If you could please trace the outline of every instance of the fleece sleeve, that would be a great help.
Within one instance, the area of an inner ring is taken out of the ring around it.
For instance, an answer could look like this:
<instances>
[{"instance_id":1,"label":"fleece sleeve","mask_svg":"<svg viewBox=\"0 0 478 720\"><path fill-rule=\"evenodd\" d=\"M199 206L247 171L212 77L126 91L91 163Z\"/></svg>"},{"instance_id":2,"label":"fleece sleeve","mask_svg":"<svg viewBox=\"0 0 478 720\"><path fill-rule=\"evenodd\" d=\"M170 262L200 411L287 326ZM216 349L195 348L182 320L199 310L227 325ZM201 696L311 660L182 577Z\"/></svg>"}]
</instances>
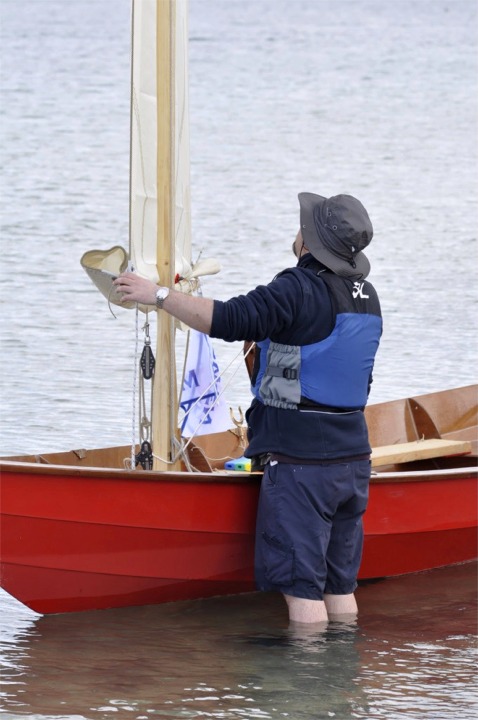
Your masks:
<instances>
[{"instance_id":1,"label":"fleece sleeve","mask_svg":"<svg viewBox=\"0 0 478 720\"><path fill-rule=\"evenodd\" d=\"M245 295L241 295L224 302L216 300L214 304L211 332L211 337L220 338L227 341L260 341L279 334L291 327L295 321L303 304L303 292L301 284L295 272L286 270L265 286L259 286Z\"/></svg>"}]
</instances>

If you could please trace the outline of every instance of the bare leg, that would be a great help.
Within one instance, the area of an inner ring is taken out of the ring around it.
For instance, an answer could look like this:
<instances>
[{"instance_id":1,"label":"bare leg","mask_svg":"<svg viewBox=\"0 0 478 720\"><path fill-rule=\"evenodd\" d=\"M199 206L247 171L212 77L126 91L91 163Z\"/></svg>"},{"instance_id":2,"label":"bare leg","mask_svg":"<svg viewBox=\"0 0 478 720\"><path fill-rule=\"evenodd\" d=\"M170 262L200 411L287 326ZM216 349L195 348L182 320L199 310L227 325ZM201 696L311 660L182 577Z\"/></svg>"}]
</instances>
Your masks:
<instances>
[{"instance_id":1,"label":"bare leg","mask_svg":"<svg viewBox=\"0 0 478 720\"><path fill-rule=\"evenodd\" d=\"M289 618L291 622L298 623L322 623L327 622L328 616L326 606L324 601L313 600L296 597L284 594L284 597L287 603L289 612Z\"/></svg>"},{"instance_id":2,"label":"bare leg","mask_svg":"<svg viewBox=\"0 0 478 720\"><path fill-rule=\"evenodd\" d=\"M354 594L340 595L324 594L324 601L327 613L331 616L356 616L358 612L358 609Z\"/></svg>"}]
</instances>

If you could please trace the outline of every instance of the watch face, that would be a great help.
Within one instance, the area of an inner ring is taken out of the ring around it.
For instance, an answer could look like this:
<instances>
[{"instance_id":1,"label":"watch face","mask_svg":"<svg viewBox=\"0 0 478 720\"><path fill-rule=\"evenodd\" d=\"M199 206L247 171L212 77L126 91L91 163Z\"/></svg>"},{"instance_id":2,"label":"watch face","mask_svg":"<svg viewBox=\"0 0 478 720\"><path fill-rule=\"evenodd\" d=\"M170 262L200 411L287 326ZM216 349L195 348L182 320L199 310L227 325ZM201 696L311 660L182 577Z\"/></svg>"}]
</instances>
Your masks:
<instances>
[{"instance_id":1,"label":"watch face","mask_svg":"<svg viewBox=\"0 0 478 720\"><path fill-rule=\"evenodd\" d=\"M156 305L160 308L162 308L163 303L166 298L169 294L169 288L165 287L160 287L156 292Z\"/></svg>"}]
</instances>

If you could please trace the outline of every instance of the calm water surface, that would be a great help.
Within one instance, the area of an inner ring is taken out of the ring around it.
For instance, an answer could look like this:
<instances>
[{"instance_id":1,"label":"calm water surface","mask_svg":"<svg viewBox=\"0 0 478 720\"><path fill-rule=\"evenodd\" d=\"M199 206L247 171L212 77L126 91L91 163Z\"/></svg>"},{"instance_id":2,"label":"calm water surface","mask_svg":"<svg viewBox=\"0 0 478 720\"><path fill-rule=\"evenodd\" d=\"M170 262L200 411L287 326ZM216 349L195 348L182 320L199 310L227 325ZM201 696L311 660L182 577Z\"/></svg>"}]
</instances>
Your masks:
<instances>
[{"instance_id":1,"label":"calm water surface","mask_svg":"<svg viewBox=\"0 0 478 720\"><path fill-rule=\"evenodd\" d=\"M381 295L386 325L370 400L379 401L476 382L477 348L476 235L477 159L477 2L470 0L191 0L191 138L194 247L222 260L223 273L204 281L204 293L224 299L269 279L291 261L290 246L298 225L297 192L307 189L327 196L346 191L361 197L373 220L376 235L370 249L372 279ZM127 243L130 0L0 0L2 177L1 334L1 455L130 443L135 330L133 313L119 311L114 319L78 264L84 251ZM147 718L366 718L409 719L474 718L475 566L465 566L371 585L360 589L362 613L358 626L331 625L323 634L301 637L288 630L281 599L257 595L141 609L37 618L4 594L0 595L3 677L0 709L4 716L48 719ZM230 405L247 407L247 376L241 363L227 394ZM224 368L241 348L218 344L216 349Z\"/></svg>"},{"instance_id":2,"label":"calm water surface","mask_svg":"<svg viewBox=\"0 0 478 720\"><path fill-rule=\"evenodd\" d=\"M157 606L40 617L4 602L6 617L12 619L0 647L4 663L3 710L11 718L90 720L164 718L249 718L289 718L296 720L321 718L405 720L473 720L478 712L476 680L476 564L469 564L366 585L357 591L362 612L357 624L331 623L322 631L298 631L287 627L286 610L281 599L268 593Z\"/></svg>"}]
</instances>

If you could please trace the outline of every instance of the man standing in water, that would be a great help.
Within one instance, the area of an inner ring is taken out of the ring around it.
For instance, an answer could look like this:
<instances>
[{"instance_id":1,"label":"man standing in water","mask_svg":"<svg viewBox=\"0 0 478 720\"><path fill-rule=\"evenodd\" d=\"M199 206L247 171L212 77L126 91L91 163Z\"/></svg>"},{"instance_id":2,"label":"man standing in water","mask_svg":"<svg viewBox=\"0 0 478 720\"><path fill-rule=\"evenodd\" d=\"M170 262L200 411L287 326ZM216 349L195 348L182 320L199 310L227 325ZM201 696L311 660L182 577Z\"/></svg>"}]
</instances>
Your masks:
<instances>
[{"instance_id":1,"label":"man standing in water","mask_svg":"<svg viewBox=\"0 0 478 720\"><path fill-rule=\"evenodd\" d=\"M157 306L196 330L227 341L249 340L257 343L252 384L253 400L247 414L249 444L246 453L257 467L264 467L257 521L255 569L258 590L282 592L287 602L291 623L321 623L331 616L355 615L357 607L354 595L363 545L362 517L367 505L370 474L370 448L364 413L372 379L373 365L382 330L380 304L374 288L366 279L371 267L362 250L370 243L373 233L371 221L363 205L349 194L325 198L308 192L299 194L300 228L292 247L298 264L281 272L268 284L225 302L186 295L130 273L123 274L115 282L125 301Z\"/></svg>"}]
</instances>

